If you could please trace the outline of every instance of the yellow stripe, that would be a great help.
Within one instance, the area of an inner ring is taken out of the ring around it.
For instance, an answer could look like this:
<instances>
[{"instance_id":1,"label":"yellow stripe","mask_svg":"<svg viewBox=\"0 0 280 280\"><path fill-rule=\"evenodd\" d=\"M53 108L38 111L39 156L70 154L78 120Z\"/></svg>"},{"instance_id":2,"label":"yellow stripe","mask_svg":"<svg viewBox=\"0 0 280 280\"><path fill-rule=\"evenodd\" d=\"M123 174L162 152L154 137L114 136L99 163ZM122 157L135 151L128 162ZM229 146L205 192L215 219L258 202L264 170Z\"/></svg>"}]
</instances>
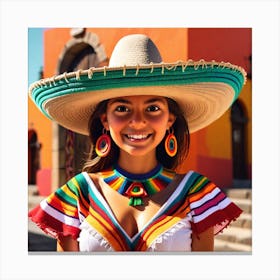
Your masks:
<instances>
[{"instance_id":1,"label":"yellow stripe","mask_svg":"<svg viewBox=\"0 0 280 280\"><path fill-rule=\"evenodd\" d=\"M190 202L194 202L199 200L209 193L214 189L216 188L216 185L212 183L210 183L206 185L201 191L190 196L189 199Z\"/></svg>"},{"instance_id":2,"label":"yellow stripe","mask_svg":"<svg viewBox=\"0 0 280 280\"><path fill-rule=\"evenodd\" d=\"M141 249L141 251L145 250L149 247L151 246L152 242L162 234L169 229L174 225L180 221L182 219L179 217L174 217L168 216L159 223L158 223L151 228L143 237L143 240L147 241L143 243ZM152 232L148 238L146 240L145 236L149 235L148 234L148 233Z\"/></svg>"},{"instance_id":3,"label":"yellow stripe","mask_svg":"<svg viewBox=\"0 0 280 280\"><path fill-rule=\"evenodd\" d=\"M55 197L48 197L46 201L56 209L66 214L67 215L74 217L77 217L77 209L76 207L66 203Z\"/></svg>"},{"instance_id":4,"label":"yellow stripe","mask_svg":"<svg viewBox=\"0 0 280 280\"><path fill-rule=\"evenodd\" d=\"M117 242L116 237L121 244L122 244L122 242L119 238L118 234L115 235L115 236L111 233L114 232L114 231L110 225L97 213L95 211L91 211L91 215L89 215L86 219L91 226L96 230L98 231L101 236L107 240L114 249L114 250L119 251L123 251L125 247L121 247L119 243ZM109 230L105 227L104 226L102 223L108 225ZM100 219L102 222L101 224L100 220L99 222Z\"/></svg>"},{"instance_id":5,"label":"yellow stripe","mask_svg":"<svg viewBox=\"0 0 280 280\"><path fill-rule=\"evenodd\" d=\"M123 182L123 180L119 179L117 180L111 185L109 186L115 190L118 190Z\"/></svg>"},{"instance_id":6,"label":"yellow stripe","mask_svg":"<svg viewBox=\"0 0 280 280\"><path fill-rule=\"evenodd\" d=\"M192 192L195 192L207 179L205 176L200 182L196 184L194 188L192 188Z\"/></svg>"},{"instance_id":7,"label":"yellow stripe","mask_svg":"<svg viewBox=\"0 0 280 280\"><path fill-rule=\"evenodd\" d=\"M110 177L113 175L114 175L114 171L112 170L108 170L106 171L107 170L100 172L101 176L105 175L107 178L107 176Z\"/></svg>"},{"instance_id":8,"label":"yellow stripe","mask_svg":"<svg viewBox=\"0 0 280 280\"><path fill-rule=\"evenodd\" d=\"M106 229L107 227L110 232L111 230L111 233L114 233L115 231L114 227L112 227L112 225L105 220L99 213L94 210L95 209L90 208L90 214L98 220L103 222L101 223L105 224L101 225L103 229L105 225ZM120 239L118 234L116 234L116 237L120 243L123 243L121 239Z\"/></svg>"},{"instance_id":9,"label":"yellow stripe","mask_svg":"<svg viewBox=\"0 0 280 280\"><path fill-rule=\"evenodd\" d=\"M102 221L103 224L112 231L113 229L113 228L102 216L90 207L90 214L97 219Z\"/></svg>"},{"instance_id":10,"label":"yellow stripe","mask_svg":"<svg viewBox=\"0 0 280 280\"><path fill-rule=\"evenodd\" d=\"M77 202L78 200L78 198L76 194L75 195L72 191L71 192L67 186L63 187L62 188L63 192L69 196L70 197L76 200ZM76 186L79 191L79 185Z\"/></svg>"},{"instance_id":11,"label":"yellow stripe","mask_svg":"<svg viewBox=\"0 0 280 280\"><path fill-rule=\"evenodd\" d=\"M188 206L184 211L185 212L179 212L189 203L186 201L176 212L173 216L168 216L159 222L154 225L144 234L143 239L144 241L146 238L146 242L142 245L141 251L146 244L147 248L148 248L156 238L169 229L183 218L187 216L187 214L190 210Z\"/></svg>"},{"instance_id":12,"label":"yellow stripe","mask_svg":"<svg viewBox=\"0 0 280 280\"><path fill-rule=\"evenodd\" d=\"M83 213L86 217L89 206L89 204L87 200L86 200L82 194L82 192L79 184L75 177L72 179L76 179L74 180L74 184L77 188L79 195L78 195L79 197L78 198L75 194L71 193L74 195L73 198L77 199L78 202L79 200L83 203L81 204L80 205L81 209L80 209L82 213ZM81 206L85 205L84 206L84 207Z\"/></svg>"}]
</instances>

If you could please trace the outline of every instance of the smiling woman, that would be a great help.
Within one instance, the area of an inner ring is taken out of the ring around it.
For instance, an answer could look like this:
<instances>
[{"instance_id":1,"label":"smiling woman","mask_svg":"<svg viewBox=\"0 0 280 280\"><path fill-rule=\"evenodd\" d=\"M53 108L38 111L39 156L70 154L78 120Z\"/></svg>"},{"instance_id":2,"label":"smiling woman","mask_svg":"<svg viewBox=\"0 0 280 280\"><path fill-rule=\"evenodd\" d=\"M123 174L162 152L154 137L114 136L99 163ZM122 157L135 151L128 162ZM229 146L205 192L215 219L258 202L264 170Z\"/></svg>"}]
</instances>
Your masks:
<instances>
[{"instance_id":1,"label":"smiling woman","mask_svg":"<svg viewBox=\"0 0 280 280\"><path fill-rule=\"evenodd\" d=\"M191 61L172 63L163 63L157 48L151 39L144 35L136 34L123 37L115 47L108 67L96 68L64 74L37 82L30 86L30 97L46 116L71 130L88 135L91 141L91 149L88 160L82 171L44 200L35 208L29 212L30 218L46 232L58 239L57 251L185 251L213 251L214 236L240 215L242 211L210 180L197 172L190 171L185 174L176 174L176 167L187 156L190 138L189 134L208 125L221 116L238 96L246 80L246 73L242 68L228 63L206 62L202 60L195 62Z\"/></svg>"}]
</instances>

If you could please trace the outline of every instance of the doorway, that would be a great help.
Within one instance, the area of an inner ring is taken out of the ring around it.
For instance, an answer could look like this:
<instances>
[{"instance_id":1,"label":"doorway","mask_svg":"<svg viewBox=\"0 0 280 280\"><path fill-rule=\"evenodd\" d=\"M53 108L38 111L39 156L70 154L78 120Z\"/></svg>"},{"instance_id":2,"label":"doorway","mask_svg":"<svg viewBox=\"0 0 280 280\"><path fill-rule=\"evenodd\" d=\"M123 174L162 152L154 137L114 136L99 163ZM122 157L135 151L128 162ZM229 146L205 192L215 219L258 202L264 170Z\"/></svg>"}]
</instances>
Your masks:
<instances>
[{"instance_id":1,"label":"doorway","mask_svg":"<svg viewBox=\"0 0 280 280\"><path fill-rule=\"evenodd\" d=\"M246 144L247 142L246 127L248 120L243 104L237 99L233 104L231 108L231 117L232 139L232 150L233 172L233 177L234 185L241 187L248 181L247 158L247 149Z\"/></svg>"},{"instance_id":2,"label":"doorway","mask_svg":"<svg viewBox=\"0 0 280 280\"><path fill-rule=\"evenodd\" d=\"M97 35L84 32L81 37L74 38L66 44L62 58L59 64L58 73L70 72L80 70L85 70L91 67L99 67L107 64L107 57L105 54L103 46L99 42ZM84 164L87 159L90 148L90 144L88 136L73 132L59 125L58 128L58 157L59 173L58 175L59 185L63 184L78 173L80 173Z\"/></svg>"}]
</instances>

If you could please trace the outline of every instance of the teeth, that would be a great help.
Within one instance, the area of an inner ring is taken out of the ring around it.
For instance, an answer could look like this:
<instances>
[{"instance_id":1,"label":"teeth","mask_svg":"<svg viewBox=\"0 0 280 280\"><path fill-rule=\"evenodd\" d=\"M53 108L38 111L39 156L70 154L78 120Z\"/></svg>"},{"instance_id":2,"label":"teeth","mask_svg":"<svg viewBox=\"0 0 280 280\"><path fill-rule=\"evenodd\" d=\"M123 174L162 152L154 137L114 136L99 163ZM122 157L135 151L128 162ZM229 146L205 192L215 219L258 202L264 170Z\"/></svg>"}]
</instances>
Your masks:
<instances>
[{"instance_id":1,"label":"teeth","mask_svg":"<svg viewBox=\"0 0 280 280\"><path fill-rule=\"evenodd\" d=\"M128 135L126 136L130 139L134 139L137 140L144 139L148 138L148 135Z\"/></svg>"}]
</instances>

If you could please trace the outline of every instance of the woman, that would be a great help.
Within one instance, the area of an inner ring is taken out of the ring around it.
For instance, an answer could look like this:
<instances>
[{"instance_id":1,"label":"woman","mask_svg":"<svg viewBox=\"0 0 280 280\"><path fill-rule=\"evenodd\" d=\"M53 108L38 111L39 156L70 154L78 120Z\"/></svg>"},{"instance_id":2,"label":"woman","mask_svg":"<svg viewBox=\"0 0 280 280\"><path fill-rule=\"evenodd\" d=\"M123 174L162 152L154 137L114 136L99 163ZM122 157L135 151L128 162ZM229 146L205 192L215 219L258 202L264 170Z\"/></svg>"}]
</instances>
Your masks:
<instances>
[{"instance_id":1,"label":"woman","mask_svg":"<svg viewBox=\"0 0 280 280\"><path fill-rule=\"evenodd\" d=\"M30 211L29 215L43 230L57 239L57 251L213 251L215 235L241 214L241 209L229 200L221 190L204 176L193 171L183 174L178 174L174 171L186 156L189 148L189 134L206 126L221 116L238 96L246 79L245 71L240 67L229 64L202 61L196 62L189 61L170 64L162 63L160 54L154 43L146 35L137 34L124 37L117 44L112 54L108 68L96 68L65 74L35 83L30 88L30 96L35 103L48 117L69 129L89 136L92 144L89 160L85 165L82 173L78 174Z\"/></svg>"}]
</instances>

